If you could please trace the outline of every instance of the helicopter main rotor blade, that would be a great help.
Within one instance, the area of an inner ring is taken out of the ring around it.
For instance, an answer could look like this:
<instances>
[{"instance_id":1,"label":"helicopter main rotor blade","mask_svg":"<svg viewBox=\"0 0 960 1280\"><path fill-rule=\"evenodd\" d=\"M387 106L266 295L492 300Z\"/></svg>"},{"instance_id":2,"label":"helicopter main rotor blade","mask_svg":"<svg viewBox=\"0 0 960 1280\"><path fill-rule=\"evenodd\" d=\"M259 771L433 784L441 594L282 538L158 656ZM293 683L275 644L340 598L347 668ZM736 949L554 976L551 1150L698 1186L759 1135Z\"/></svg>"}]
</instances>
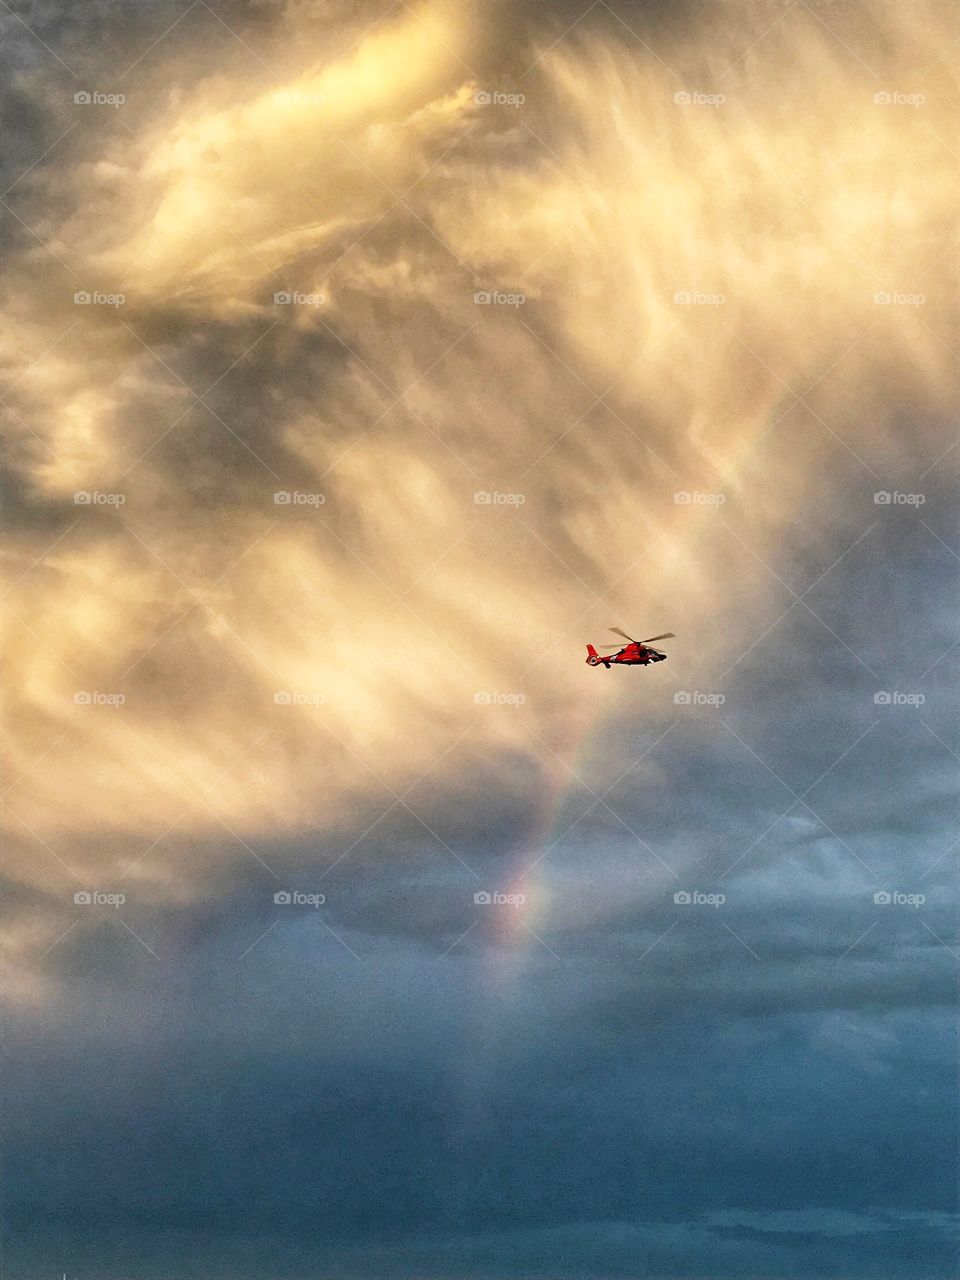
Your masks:
<instances>
[{"instance_id":1,"label":"helicopter main rotor blade","mask_svg":"<svg viewBox=\"0 0 960 1280\"><path fill-rule=\"evenodd\" d=\"M635 638L630 636L620 628L611 626L610 630L616 634L620 635L632 643L647 644L657 640L668 638L675 638L675 633L663 633L648 640L637 641Z\"/></svg>"}]
</instances>

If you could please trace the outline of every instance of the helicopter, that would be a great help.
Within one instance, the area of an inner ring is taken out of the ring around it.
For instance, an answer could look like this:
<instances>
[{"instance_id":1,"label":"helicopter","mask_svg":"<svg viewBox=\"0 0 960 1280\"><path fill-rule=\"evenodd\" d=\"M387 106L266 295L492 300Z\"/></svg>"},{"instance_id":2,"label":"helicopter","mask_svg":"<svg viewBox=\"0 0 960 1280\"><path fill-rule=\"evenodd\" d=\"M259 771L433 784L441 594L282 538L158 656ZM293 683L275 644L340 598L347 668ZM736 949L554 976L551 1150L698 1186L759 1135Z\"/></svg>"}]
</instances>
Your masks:
<instances>
[{"instance_id":1,"label":"helicopter","mask_svg":"<svg viewBox=\"0 0 960 1280\"><path fill-rule=\"evenodd\" d=\"M610 631L621 636L630 643L624 646L610 645L600 647L604 649L616 649L616 653L600 654L592 644L587 644L587 664L593 666L602 665L609 669L612 664L627 665L645 665L665 660L667 655L661 651L650 647L654 641L675 637L675 633L665 633L643 641L635 640L619 627L611 627Z\"/></svg>"}]
</instances>

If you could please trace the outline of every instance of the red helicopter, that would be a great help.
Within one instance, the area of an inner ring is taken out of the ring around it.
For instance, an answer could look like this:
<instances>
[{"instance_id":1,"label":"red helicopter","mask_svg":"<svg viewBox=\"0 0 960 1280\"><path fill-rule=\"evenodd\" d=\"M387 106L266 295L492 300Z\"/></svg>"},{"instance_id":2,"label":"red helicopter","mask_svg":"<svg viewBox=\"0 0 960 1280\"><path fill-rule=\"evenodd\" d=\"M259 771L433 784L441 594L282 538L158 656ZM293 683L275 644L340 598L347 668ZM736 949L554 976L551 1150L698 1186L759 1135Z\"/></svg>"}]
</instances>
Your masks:
<instances>
[{"instance_id":1,"label":"red helicopter","mask_svg":"<svg viewBox=\"0 0 960 1280\"><path fill-rule=\"evenodd\" d=\"M667 655L656 649L649 647L653 641L674 637L675 633L665 633L643 641L637 641L615 626L611 631L624 637L629 643L625 646L609 645L600 647L604 649L617 649L617 653L601 654L591 644L587 645L588 655L586 659L587 664L593 666L603 664L608 670L611 664L630 665L644 665L665 660Z\"/></svg>"}]
</instances>

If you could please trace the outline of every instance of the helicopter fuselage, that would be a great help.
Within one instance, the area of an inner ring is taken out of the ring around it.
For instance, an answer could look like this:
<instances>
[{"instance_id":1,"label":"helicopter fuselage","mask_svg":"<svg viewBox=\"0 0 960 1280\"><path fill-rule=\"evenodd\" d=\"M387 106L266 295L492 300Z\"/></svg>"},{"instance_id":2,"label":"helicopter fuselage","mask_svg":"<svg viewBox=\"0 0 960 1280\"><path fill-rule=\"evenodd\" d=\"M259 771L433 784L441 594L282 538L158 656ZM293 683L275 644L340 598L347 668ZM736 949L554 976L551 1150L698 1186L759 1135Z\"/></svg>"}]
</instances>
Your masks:
<instances>
[{"instance_id":1,"label":"helicopter fuselage","mask_svg":"<svg viewBox=\"0 0 960 1280\"><path fill-rule=\"evenodd\" d=\"M587 644L588 655L586 659L587 664L593 666L602 665L608 668L612 665L647 665L665 660L667 655L638 642L632 642L613 654L602 655L597 652L593 645Z\"/></svg>"}]
</instances>

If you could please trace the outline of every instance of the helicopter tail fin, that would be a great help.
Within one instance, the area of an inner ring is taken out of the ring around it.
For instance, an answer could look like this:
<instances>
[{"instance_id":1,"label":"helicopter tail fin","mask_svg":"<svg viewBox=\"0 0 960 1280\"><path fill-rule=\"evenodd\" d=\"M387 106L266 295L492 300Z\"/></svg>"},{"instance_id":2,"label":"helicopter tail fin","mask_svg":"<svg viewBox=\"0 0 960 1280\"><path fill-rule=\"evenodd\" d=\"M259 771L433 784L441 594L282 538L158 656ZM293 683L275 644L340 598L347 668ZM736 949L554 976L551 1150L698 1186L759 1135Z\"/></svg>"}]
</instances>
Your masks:
<instances>
[{"instance_id":1,"label":"helicopter tail fin","mask_svg":"<svg viewBox=\"0 0 960 1280\"><path fill-rule=\"evenodd\" d=\"M588 655L586 662L590 665L596 665L600 660L597 651L592 644L586 644Z\"/></svg>"}]
</instances>

